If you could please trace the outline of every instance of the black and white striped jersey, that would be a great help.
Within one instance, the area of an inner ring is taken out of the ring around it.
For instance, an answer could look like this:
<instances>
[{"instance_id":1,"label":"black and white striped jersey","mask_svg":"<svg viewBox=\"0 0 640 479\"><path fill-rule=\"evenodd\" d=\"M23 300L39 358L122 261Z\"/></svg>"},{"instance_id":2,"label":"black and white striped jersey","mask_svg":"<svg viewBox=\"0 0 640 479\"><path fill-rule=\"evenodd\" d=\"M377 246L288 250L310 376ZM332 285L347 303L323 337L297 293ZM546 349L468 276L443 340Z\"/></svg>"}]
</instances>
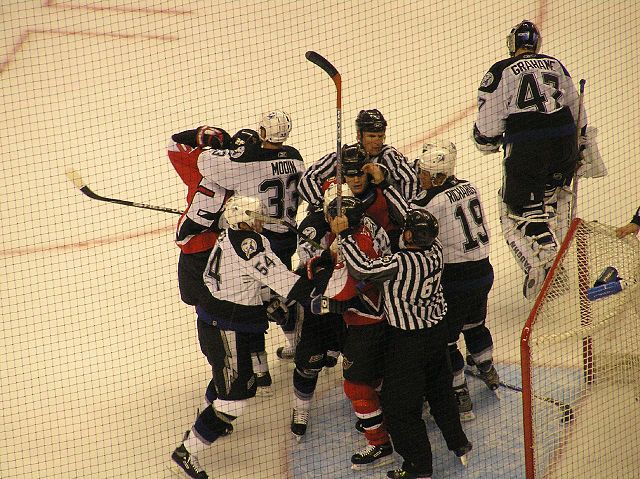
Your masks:
<instances>
[{"instance_id":1,"label":"black and white striped jersey","mask_svg":"<svg viewBox=\"0 0 640 479\"><path fill-rule=\"evenodd\" d=\"M374 259L370 258L360 250L352 236L344 232L341 235L342 254L351 275L360 280L370 280L378 283L381 289L388 323L394 327L406 330L413 330L431 327L441 321L446 313L446 304L444 300L441 283L443 266L442 245L437 239L429 250L421 250L403 249L393 254Z\"/></svg>"},{"instance_id":2,"label":"black and white striped jersey","mask_svg":"<svg viewBox=\"0 0 640 479\"><path fill-rule=\"evenodd\" d=\"M640 226L640 206L631 220L631 223L633 223Z\"/></svg>"},{"instance_id":3,"label":"black and white striped jersey","mask_svg":"<svg viewBox=\"0 0 640 479\"><path fill-rule=\"evenodd\" d=\"M418 193L418 181L415 173L406 157L391 145L383 145L381 152L377 155L370 157L373 162L383 165L387 168L392 179L396 183L401 194L408 201ZM314 207L319 207L323 200L323 193L322 184L328 179L336 175L336 152L331 152L312 164L304 173L298 185L299 194L304 200Z\"/></svg>"}]
</instances>

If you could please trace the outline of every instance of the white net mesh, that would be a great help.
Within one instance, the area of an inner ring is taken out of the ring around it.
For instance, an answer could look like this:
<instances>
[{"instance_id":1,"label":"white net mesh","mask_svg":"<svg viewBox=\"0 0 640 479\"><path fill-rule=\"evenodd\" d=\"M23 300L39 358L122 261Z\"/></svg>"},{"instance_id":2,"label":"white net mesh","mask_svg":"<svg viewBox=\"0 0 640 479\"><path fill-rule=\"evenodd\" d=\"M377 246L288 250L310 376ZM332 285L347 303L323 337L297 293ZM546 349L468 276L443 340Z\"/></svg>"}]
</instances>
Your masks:
<instances>
[{"instance_id":1,"label":"white net mesh","mask_svg":"<svg viewBox=\"0 0 640 479\"><path fill-rule=\"evenodd\" d=\"M0 478L172 478L170 456L202 408L211 370L199 347L194 309L181 302L176 275L179 251L174 242L179 215L96 200L81 194L65 174L72 167L98 195L179 210L186 208L186 189L166 155L170 135L204 124L222 127L232 134L241 128L256 128L261 112L282 108L293 116L290 139L308 165L336 148L335 87L325 73L305 59L305 51L316 50L339 69L343 81L342 144L355 142L354 120L361 109L378 108L389 122L386 141L413 160L425 142L440 138L457 144L457 176L474 182L482 196L495 276L487 322L493 336L495 364L502 380L516 389L500 388L501 401L477 379L468 378L476 420L463 425L475 449L467 470L461 467L428 414L424 414L434 453L434 477L511 479L524 476L519 359L519 334L532 305L521 296L523 276L501 236L497 193L502 177L501 155L481 156L470 137L477 108L477 88L490 65L507 56L505 36L523 17L535 21L544 37L543 52L559 57L575 79L587 78L585 102L590 124L599 127L599 146L610 173L605 179L580 181L578 216L612 225L626 224L638 205L639 103L626 98L637 91L638 60L628 41L640 22L640 6L635 1L536 0L466 2L255 0L250 1L158 0L3 0L0 4L0 131L3 146L0 269L0 409ZM235 432L202 452L198 459L211 478L352 478L350 456L366 444L354 427L355 415L343 391L341 364L320 374L304 442L294 443L289 429L293 404L292 363L276 359L277 348L286 345L282 330L272 325L265 339L274 396L253 400L235 424ZM631 375L632 339L596 321L607 316L594 308L594 354L608 354L621 380ZM569 324L565 358L552 354L549 361L580 378L580 327ZM579 310L577 300L558 299L554 318L570 318ZM588 395L579 388L562 393L562 401ZM384 470L359 471L360 478L380 477ZM550 445L546 463L559 450ZM617 386L621 399L630 386ZM637 439L623 450L638 450ZM595 371L605 363L594 356ZM605 334L607 350L597 348ZM633 296L631 287L618 297ZM576 409L591 405L579 400Z\"/></svg>"},{"instance_id":2,"label":"white net mesh","mask_svg":"<svg viewBox=\"0 0 640 479\"><path fill-rule=\"evenodd\" d=\"M637 468L636 456L628 450L639 440L640 414L638 407L640 399L640 384L636 372L640 362L637 346L640 335L640 247L636 239L616 239L614 228L595 223L583 222L578 226L565 254L557 264L556 274L532 321L528 340L531 350L530 358L525 357L531 368L533 447L535 454L535 477L555 478L610 475L617 477L633 477ZM611 266L615 267L626 286L620 293L592 301L586 298L586 288L591 287L604 269ZM570 419L562 403L570 406L573 414Z\"/></svg>"}]
</instances>

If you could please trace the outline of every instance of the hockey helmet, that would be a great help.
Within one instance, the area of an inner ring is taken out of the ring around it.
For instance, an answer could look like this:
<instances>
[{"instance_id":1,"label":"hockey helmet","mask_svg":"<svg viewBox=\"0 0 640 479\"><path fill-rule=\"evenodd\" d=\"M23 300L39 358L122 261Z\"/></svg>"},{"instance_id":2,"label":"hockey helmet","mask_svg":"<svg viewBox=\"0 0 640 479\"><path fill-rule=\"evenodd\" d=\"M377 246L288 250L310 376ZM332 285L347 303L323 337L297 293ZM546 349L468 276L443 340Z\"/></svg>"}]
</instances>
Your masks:
<instances>
[{"instance_id":1,"label":"hockey helmet","mask_svg":"<svg viewBox=\"0 0 640 479\"><path fill-rule=\"evenodd\" d=\"M520 22L520 23L513 27L507 37L507 46L511 57L514 56L516 51L521 48L525 48L538 53L540 50L542 39L539 31L535 24L527 19Z\"/></svg>"},{"instance_id":2,"label":"hockey helmet","mask_svg":"<svg viewBox=\"0 0 640 479\"><path fill-rule=\"evenodd\" d=\"M264 215L264 210L262 202L257 198L238 195L233 195L226 203L223 215L230 228L235 230L240 229L239 226L243 222L253 228L256 226L256 217L251 213L256 213L260 215Z\"/></svg>"},{"instance_id":3,"label":"hockey helmet","mask_svg":"<svg viewBox=\"0 0 640 479\"><path fill-rule=\"evenodd\" d=\"M342 164L342 172L344 176L360 176L362 173L362 165L371 161L369 156L360 142L351 145L344 145L342 148L342 154L341 158Z\"/></svg>"},{"instance_id":4,"label":"hockey helmet","mask_svg":"<svg viewBox=\"0 0 640 479\"><path fill-rule=\"evenodd\" d=\"M262 116L259 122L259 126L260 130L264 129L264 137L261 130L260 132L261 139L273 143L282 143L287 140L292 128L292 123L290 115L282 110L274 110L266 113Z\"/></svg>"},{"instance_id":5,"label":"hockey helmet","mask_svg":"<svg viewBox=\"0 0 640 479\"><path fill-rule=\"evenodd\" d=\"M244 128L236 132L231 139L231 148L233 149L237 148L241 146L260 145L262 141L258 133L252 129Z\"/></svg>"},{"instance_id":6,"label":"hockey helmet","mask_svg":"<svg viewBox=\"0 0 640 479\"><path fill-rule=\"evenodd\" d=\"M435 141L423 145L422 153L417 163L418 171L428 171L434 181L438 174L443 174L447 177L452 176L455 171L457 152L455 144L451 142L445 142Z\"/></svg>"},{"instance_id":7,"label":"hockey helmet","mask_svg":"<svg viewBox=\"0 0 640 479\"><path fill-rule=\"evenodd\" d=\"M430 213L426 210L422 209L411 209L408 213L405 219L403 231L411 231L412 235L412 239L410 244L414 245L422 249L430 249L437 237L439 232L439 225L437 219Z\"/></svg>"},{"instance_id":8,"label":"hockey helmet","mask_svg":"<svg viewBox=\"0 0 640 479\"><path fill-rule=\"evenodd\" d=\"M368 110L361 110L358 115L355 122L356 126L356 131L359 133L364 131L369 132L385 132L387 125L387 123L384 117L380 111L376 109L370 109Z\"/></svg>"},{"instance_id":9,"label":"hockey helmet","mask_svg":"<svg viewBox=\"0 0 640 479\"><path fill-rule=\"evenodd\" d=\"M365 206L361 200L353 196L342 196L341 200L340 211L338 213L337 197L332 200L327 206L326 213L329 217L334 218L338 216L346 216L348 220L349 228L358 225L365 211Z\"/></svg>"},{"instance_id":10,"label":"hockey helmet","mask_svg":"<svg viewBox=\"0 0 640 479\"><path fill-rule=\"evenodd\" d=\"M326 216L328 213L328 207L337 197L338 190L337 185L334 180L325 191L323 198L323 210ZM346 197L352 197L353 194L347 185L343 184L341 190L341 195L343 199Z\"/></svg>"}]
</instances>

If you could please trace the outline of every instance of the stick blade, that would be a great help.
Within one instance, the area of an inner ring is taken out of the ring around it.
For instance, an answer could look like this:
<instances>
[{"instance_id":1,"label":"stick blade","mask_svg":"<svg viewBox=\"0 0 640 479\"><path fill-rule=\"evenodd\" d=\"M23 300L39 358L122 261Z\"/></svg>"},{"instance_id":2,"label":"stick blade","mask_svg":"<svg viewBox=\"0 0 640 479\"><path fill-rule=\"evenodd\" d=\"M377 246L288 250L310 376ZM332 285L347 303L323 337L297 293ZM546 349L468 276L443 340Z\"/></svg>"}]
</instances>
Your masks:
<instances>
[{"instance_id":1,"label":"stick blade","mask_svg":"<svg viewBox=\"0 0 640 479\"><path fill-rule=\"evenodd\" d=\"M86 185L81 176L75 169L71 168L67 168L65 172L66 175L69 180L73 182L74 186L79 189L81 189Z\"/></svg>"},{"instance_id":2,"label":"stick blade","mask_svg":"<svg viewBox=\"0 0 640 479\"><path fill-rule=\"evenodd\" d=\"M307 51L305 54L305 58L309 61L315 64L325 71L332 79L339 74L336 68L324 57L318 53L314 51Z\"/></svg>"}]
</instances>

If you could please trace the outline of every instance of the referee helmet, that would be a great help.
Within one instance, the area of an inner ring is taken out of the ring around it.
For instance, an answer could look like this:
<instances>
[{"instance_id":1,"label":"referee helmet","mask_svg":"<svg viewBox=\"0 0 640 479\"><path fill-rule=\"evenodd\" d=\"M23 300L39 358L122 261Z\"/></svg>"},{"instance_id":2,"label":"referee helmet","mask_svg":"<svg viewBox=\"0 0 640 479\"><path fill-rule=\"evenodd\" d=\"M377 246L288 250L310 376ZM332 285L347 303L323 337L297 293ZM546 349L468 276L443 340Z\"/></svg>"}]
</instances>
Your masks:
<instances>
[{"instance_id":1,"label":"referee helmet","mask_svg":"<svg viewBox=\"0 0 640 479\"><path fill-rule=\"evenodd\" d=\"M403 230L403 235L405 231L411 231L412 235L411 244L422 249L430 249L436 238L439 232L439 227L437 219L428 211L420 209L414 209L409 211L405 219Z\"/></svg>"}]
</instances>

